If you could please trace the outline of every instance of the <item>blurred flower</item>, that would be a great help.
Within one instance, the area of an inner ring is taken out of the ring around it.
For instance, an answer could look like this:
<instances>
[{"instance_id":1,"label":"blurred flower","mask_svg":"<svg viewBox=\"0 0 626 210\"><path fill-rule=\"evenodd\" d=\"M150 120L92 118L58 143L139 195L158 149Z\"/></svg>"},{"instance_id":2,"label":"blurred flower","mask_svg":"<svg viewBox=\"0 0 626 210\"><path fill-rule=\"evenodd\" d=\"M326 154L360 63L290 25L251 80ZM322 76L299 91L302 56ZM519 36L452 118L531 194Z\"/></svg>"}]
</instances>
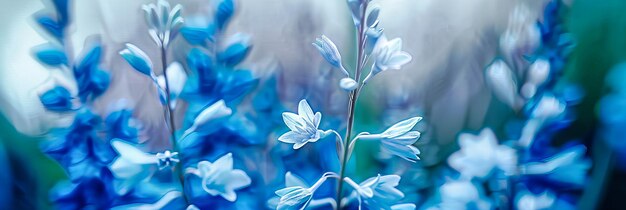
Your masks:
<instances>
[{"instance_id":1,"label":"blurred flower","mask_svg":"<svg viewBox=\"0 0 626 210\"><path fill-rule=\"evenodd\" d=\"M119 54L135 69L141 73L150 77L154 80L155 76L153 72L153 66L152 62L145 52L136 46L130 43L126 43L126 48L120 51Z\"/></svg>"},{"instance_id":2,"label":"blurred flower","mask_svg":"<svg viewBox=\"0 0 626 210\"><path fill-rule=\"evenodd\" d=\"M358 140L380 139L383 150L409 161L414 162L420 158L416 155L420 154L420 152L416 147L412 145L417 141L421 134L417 131L411 131L415 126L423 118L419 117L414 117L402 121L395 124L383 132L379 134L369 134L365 133L357 136ZM352 148L349 149L351 152Z\"/></svg>"},{"instance_id":3,"label":"blurred flower","mask_svg":"<svg viewBox=\"0 0 626 210\"><path fill-rule=\"evenodd\" d=\"M217 130L219 127L215 126L220 120L231 115L233 111L228 107L227 107L224 101L220 100L209 106L205 108L198 114L194 120L192 125L184 132L181 138L183 139L190 134L194 132L204 135L207 135Z\"/></svg>"},{"instance_id":4,"label":"blurred flower","mask_svg":"<svg viewBox=\"0 0 626 210\"><path fill-rule=\"evenodd\" d=\"M221 0L218 4L217 9L215 13L215 24L219 27L217 28L222 29L225 27L232 16L234 12L235 8L233 0Z\"/></svg>"},{"instance_id":5,"label":"blurred flower","mask_svg":"<svg viewBox=\"0 0 626 210\"><path fill-rule=\"evenodd\" d=\"M47 91L40 96L40 100L46 109L53 111L62 112L71 111L77 108L75 104L72 96L68 90L61 86L57 86Z\"/></svg>"},{"instance_id":6,"label":"blurred flower","mask_svg":"<svg viewBox=\"0 0 626 210\"><path fill-rule=\"evenodd\" d=\"M351 91L357 88L358 84L357 83L354 79L347 77L346 78L342 78L340 81L340 85L339 85L343 90L347 91Z\"/></svg>"},{"instance_id":7,"label":"blurred flower","mask_svg":"<svg viewBox=\"0 0 626 210\"><path fill-rule=\"evenodd\" d=\"M208 161L201 161L197 164L197 168L187 168L185 173L194 174L202 179L202 188L208 193L213 196L219 195L230 202L234 202L237 198L235 191L246 187L251 184L251 179L243 170L233 169L233 161L232 154L228 153L212 163Z\"/></svg>"},{"instance_id":8,"label":"blurred flower","mask_svg":"<svg viewBox=\"0 0 626 210\"><path fill-rule=\"evenodd\" d=\"M537 175L541 178L549 180L554 183L562 183L570 187L582 187L585 183L587 171L591 168L591 163L589 160L584 158L584 156L586 149L584 145L578 145L562 151L555 155L540 162L533 162L522 165L520 170L522 174L531 175Z\"/></svg>"},{"instance_id":9,"label":"blurred flower","mask_svg":"<svg viewBox=\"0 0 626 210\"><path fill-rule=\"evenodd\" d=\"M243 34L237 33L229 38L227 48L217 54L217 61L227 66L232 67L240 63L246 58L252 47L249 36Z\"/></svg>"},{"instance_id":10,"label":"blurred flower","mask_svg":"<svg viewBox=\"0 0 626 210\"><path fill-rule=\"evenodd\" d=\"M171 8L169 3L165 0L158 0L157 4L151 3L153 4L142 5L142 9L144 10L146 19L149 29L149 33L154 42L159 46L167 48L169 44L170 40L174 39L183 23L183 19L181 15L182 5L178 4L173 8Z\"/></svg>"},{"instance_id":11,"label":"blurred flower","mask_svg":"<svg viewBox=\"0 0 626 210\"><path fill-rule=\"evenodd\" d=\"M111 209L114 210L124 210L133 209L137 210L144 209L148 210L149 209L158 209L175 208L172 204L179 200L177 207L182 209L184 206L184 202L182 199L183 194L178 191L170 191L163 195L160 199L153 203L135 203L118 206Z\"/></svg>"},{"instance_id":12,"label":"blurred flower","mask_svg":"<svg viewBox=\"0 0 626 210\"><path fill-rule=\"evenodd\" d=\"M550 62L545 59L537 59L529 68L527 72L527 77L525 82L520 91L521 95L527 99L532 98L536 94L537 90L548 78L550 74Z\"/></svg>"},{"instance_id":13,"label":"blurred flower","mask_svg":"<svg viewBox=\"0 0 626 210\"><path fill-rule=\"evenodd\" d=\"M318 50L324 59L328 62L333 66L340 69L346 76L349 76L349 74L342 64L341 56L337 47L329 38L324 35L323 34L320 38L316 38L316 42L312 43Z\"/></svg>"},{"instance_id":14,"label":"blurred flower","mask_svg":"<svg viewBox=\"0 0 626 210\"><path fill-rule=\"evenodd\" d=\"M155 155L143 152L134 146L116 138L110 143L120 156L113 161L109 167L112 173L116 179L114 180L116 191L121 194L125 193L132 189L135 185L142 181L149 179L157 169L163 169L174 165L180 161L175 156L179 153L171 153L167 151Z\"/></svg>"},{"instance_id":15,"label":"blurred flower","mask_svg":"<svg viewBox=\"0 0 626 210\"><path fill-rule=\"evenodd\" d=\"M497 59L488 67L485 73L485 78L487 85L489 85L497 98L504 103L510 107L514 109L518 109L521 107L522 103L521 99L518 94L518 87L513 73L509 67L503 60Z\"/></svg>"},{"instance_id":16,"label":"blurred flower","mask_svg":"<svg viewBox=\"0 0 626 210\"><path fill-rule=\"evenodd\" d=\"M531 54L541 44L541 33L536 23L537 19L534 17L526 6L517 6L509 18L509 20L507 28L500 39L500 46L508 61L514 63L516 68L521 67L521 65L524 60L524 56Z\"/></svg>"},{"instance_id":17,"label":"blurred flower","mask_svg":"<svg viewBox=\"0 0 626 210\"><path fill-rule=\"evenodd\" d=\"M402 51L402 41L400 38L396 38L389 41L382 39L378 40L377 46L379 45L375 50L376 58L372 72L372 76L373 76L380 72L390 69L400 69L404 65L412 60L412 57L406 52Z\"/></svg>"},{"instance_id":18,"label":"blurred flower","mask_svg":"<svg viewBox=\"0 0 626 210\"><path fill-rule=\"evenodd\" d=\"M46 65L55 67L68 66L68 59L62 47L51 43L47 43L34 47L33 50L36 58L42 63Z\"/></svg>"},{"instance_id":19,"label":"blurred flower","mask_svg":"<svg viewBox=\"0 0 626 210\"><path fill-rule=\"evenodd\" d=\"M566 108L566 104L554 96L549 94L546 94L541 97L539 101L536 105L531 114L532 118L537 118L545 120L559 116L564 113Z\"/></svg>"},{"instance_id":20,"label":"blurred flower","mask_svg":"<svg viewBox=\"0 0 626 210\"><path fill-rule=\"evenodd\" d=\"M356 195L360 206L362 201L370 209L389 209L398 201L404 197L404 195L400 190L396 189L401 179L399 175L390 175L380 176L380 174L376 177L372 177L358 184L348 177L344 177L344 181L354 188L352 197ZM395 208L405 207L404 208L412 206L403 205L399 206ZM348 203L348 198L343 198L347 201L342 203Z\"/></svg>"},{"instance_id":21,"label":"blurred flower","mask_svg":"<svg viewBox=\"0 0 626 210\"><path fill-rule=\"evenodd\" d=\"M108 133L108 139L111 140L117 138L125 140L131 142L136 142L138 135L138 129L134 127L138 124L136 120L132 118L132 111L127 109L121 109L123 110L115 111L108 115L105 121Z\"/></svg>"},{"instance_id":22,"label":"blurred flower","mask_svg":"<svg viewBox=\"0 0 626 210\"><path fill-rule=\"evenodd\" d=\"M516 206L518 210L534 210L551 209L556 199L554 194L548 191L546 191L540 194L534 194L528 191L521 191L516 196Z\"/></svg>"},{"instance_id":23,"label":"blurred flower","mask_svg":"<svg viewBox=\"0 0 626 210\"><path fill-rule=\"evenodd\" d=\"M77 183L63 182L56 185L51 191L51 199L54 203L57 209L108 209L114 206L114 202L117 197L116 193L111 188L109 176L101 178L92 177L84 179ZM107 174L105 171L103 174Z\"/></svg>"},{"instance_id":24,"label":"blurred flower","mask_svg":"<svg viewBox=\"0 0 626 210\"><path fill-rule=\"evenodd\" d=\"M474 177L483 178L487 177L494 168L497 168L509 175L515 173L517 158L516 152L514 149L504 145L498 145L498 142L494 134L491 129L486 128L481 131L479 135L475 135L464 133L459 136L459 142L460 150L454 153L448 158L448 162L451 167L458 171L464 176L469 178Z\"/></svg>"},{"instance_id":25,"label":"blurred flower","mask_svg":"<svg viewBox=\"0 0 626 210\"><path fill-rule=\"evenodd\" d=\"M187 80L187 75L182 65L178 62L173 62L166 69L168 77L169 88L170 96L170 108L175 109L177 102L178 97L182 91L185 84ZM157 82L162 89L166 89L166 83L164 75L159 75L157 78Z\"/></svg>"},{"instance_id":26,"label":"blurred flower","mask_svg":"<svg viewBox=\"0 0 626 210\"><path fill-rule=\"evenodd\" d=\"M317 129L321 120L322 114L319 112L313 113L313 111L305 99L304 99L299 102L298 110L298 114L288 112L284 112L282 116L284 121L287 126L291 131L284 134L277 139L282 142L293 144L293 149L298 149L305 145L306 143L311 142L316 142L320 137L322 131Z\"/></svg>"},{"instance_id":27,"label":"blurred flower","mask_svg":"<svg viewBox=\"0 0 626 210\"><path fill-rule=\"evenodd\" d=\"M450 209L459 210L473 209L484 210L492 209L492 205L481 190L473 183L469 181L465 180L449 180L439 188L439 192L441 196L441 202L439 205L440 209L446 210Z\"/></svg>"}]
</instances>

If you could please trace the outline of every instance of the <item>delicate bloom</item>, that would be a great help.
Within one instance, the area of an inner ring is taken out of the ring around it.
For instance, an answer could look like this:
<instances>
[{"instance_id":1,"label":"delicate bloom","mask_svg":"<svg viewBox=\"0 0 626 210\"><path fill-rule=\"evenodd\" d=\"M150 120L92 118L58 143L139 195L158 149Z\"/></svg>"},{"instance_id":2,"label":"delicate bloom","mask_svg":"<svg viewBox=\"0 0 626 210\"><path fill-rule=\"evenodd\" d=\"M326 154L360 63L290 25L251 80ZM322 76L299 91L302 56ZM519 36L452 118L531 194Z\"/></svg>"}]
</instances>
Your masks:
<instances>
[{"instance_id":1,"label":"delicate bloom","mask_svg":"<svg viewBox=\"0 0 626 210\"><path fill-rule=\"evenodd\" d=\"M375 49L376 58L372 72L372 76L380 72L390 69L400 69L404 65L411 61L413 57L406 52L402 51L402 41L400 38L396 38L389 41L382 39L378 40L379 48Z\"/></svg>"},{"instance_id":2,"label":"delicate bloom","mask_svg":"<svg viewBox=\"0 0 626 210\"><path fill-rule=\"evenodd\" d=\"M130 43L126 43L126 48L120 51L119 54L135 69L141 73L153 78L155 77L153 71L153 65L151 60L146 53L136 46Z\"/></svg>"},{"instance_id":3,"label":"delicate bloom","mask_svg":"<svg viewBox=\"0 0 626 210\"><path fill-rule=\"evenodd\" d=\"M232 154L228 153L212 163L208 161L201 161L197 164L197 168L186 168L187 173L194 174L202 179L202 188L208 193L213 196L219 195L230 202L234 202L237 198L235 191L246 187L251 184L251 179L243 170L237 169L233 169L233 161Z\"/></svg>"},{"instance_id":4,"label":"delicate bloom","mask_svg":"<svg viewBox=\"0 0 626 210\"><path fill-rule=\"evenodd\" d=\"M213 132L219 128L215 124L222 121L220 120L231 115L233 111L228 107L227 107L224 101L220 100L204 109L200 112L194 120L192 126L185 131L181 139L183 139L190 134L194 132L199 133L203 135L207 135Z\"/></svg>"},{"instance_id":5,"label":"delicate bloom","mask_svg":"<svg viewBox=\"0 0 626 210\"><path fill-rule=\"evenodd\" d=\"M519 108L521 105L521 99L517 93L518 87L514 77L513 73L506 63L503 60L497 59L488 67L485 73L485 78L487 85L489 85L497 98L504 103L509 106L515 109Z\"/></svg>"},{"instance_id":6,"label":"delicate bloom","mask_svg":"<svg viewBox=\"0 0 626 210\"><path fill-rule=\"evenodd\" d=\"M161 169L169 167L180 161L174 157L178 154L177 152L171 153L170 151L166 151L163 153L159 153L155 155L144 152L132 145L118 139L115 139L110 143L120 156L113 161L109 167L111 171L116 178L116 188L121 194L129 190L139 182L151 177L154 172L158 169Z\"/></svg>"},{"instance_id":7,"label":"delicate bloom","mask_svg":"<svg viewBox=\"0 0 626 210\"><path fill-rule=\"evenodd\" d=\"M217 61L227 66L232 67L240 63L246 58L252 47L250 40L250 36L238 33L229 38L227 48L217 54Z\"/></svg>"},{"instance_id":8,"label":"delicate bloom","mask_svg":"<svg viewBox=\"0 0 626 210\"><path fill-rule=\"evenodd\" d=\"M363 201L369 209L387 209L405 196L400 190L396 189L400 181L401 177L397 175L387 175L383 176L377 175L379 176L370 178L358 184L348 177L344 177L344 181L354 188L353 194L349 197L353 197L356 196L359 202L359 207ZM396 206L400 208L404 206ZM343 198L348 200L349 198Z\"/></svg>"},{"instance_id":9,"label":"delicate bloom","mask_svg":"<svg viewBox=\"0 0 626 210\"><path fill-rule=\"evenodd\" d=\"M470 178L475 177L483 178L490 174L490 173L494 168L498 168L508 174L514 173L517 160L517 156L514 149L504 145L498 145L497 139L491 129L486 128L481 131L479 135L475 135L464 133L459 136L459 140L460 150L454 153L447 159L450 166L461 173L462 175Z\"/></svg>"},{"instance_id":10,"label":"delicate bloom","mask_svg":"<svg viewBox=\"0 0 626 210\"><path fill-rule=\"evenodd\" d=\"M178 62L173 62L166 69L168 77L169 88L170 94L170 105L172 109L175 109L178 97L182 91L184 87L187 80L187 75L182 65ZM166 89L166 83L164 75L157 76L157 82L162 89Z\"/></svg>"},{"instance_id":11,"label":"delicate bloom","mask_svg":"<svg viewBox=\"0 0 626 210\"><path fill-rule=\"evenodd\" d=\"M416 155L420 155L420 152L416 147L412 145L418 140L421 134L417 131L412 131L413 127L423 118L419 117L415 117L408 119L404 120L395 124L383 132L379 134L362 134L357 137L359 140L380 139L382 148L386 151L390 153L398 156L406 160L414 162L420 158Z\"/></svg>"},{"instance_id":12,"label":"delicate bloom","mask_svg":"<svg viewBox=\"0 0 626 210\"><path fill-rule=\"evenodd\" d=\"M541 162L532 162L521 166L521 173L529 175L539 175L555 183L564 183L570 186L575 186L579 187L584 184L587 172L591 166L591 162L587 159L583 158L586 150L584 145L578 145L565 150Z\"/></svg>"},{"instance_id":13,"label":"delicate bloom","mask_svg":"<svg viewBox=\"0 0 626 210\"><path fill-rule=\"evenodd\" d=\"M538 88L548 79L550 72L550 62L545 59L537 59L529 68L527 72L527 78L525 82L520 91L521 95L528 99L532 97L536 94Z\"/></svg>"},{"instance_id":14,"label":"delicate bloom","mask_svg":"<svg viewBox=\"0 0 626 210\"><path fill-rule=\"evenodd\" d=\"M550 209L555 202L556 198L554 194L548 191L542 193L537 195L525 190L516 195L516 206L518 210L531 210Z\"/></svg>"},{"instance_id":15,"label":"delicate bloom","mask_svg":"<svg viewBox=\"0 0 626 210\"><path fill-rule=\"evenodd\" d=\"M298 209L303 210L312 202L313 194L329 177L337 177L336 173L329 172L325 173L320 179L310 187L302 180L298 177L294 175L290 172L285 173L285 179L286 187L275 192L280 198L279 199L278 204L276 208L277 210ZM332 201L331 205L335 203Z\"/></svg>"},{"instance_id":16,"label":"delicate bloom","mask_svg":"<svg viewBox=\"0 0 626 210\"><path fill-rule=\"evenodd\" d=\"M324 35L323 34L320 38L316 38L316 42L312 43L318 50L324 59L328 62L333 66L337 68L340 68L347 77L349 74L342 65L342 63L341 56L337 47L329 38Z\"/></svg>"},{"instance_id":17,"label":"delicate bloom","mask_svg":"<svg viewBox=\"0 0 626 210\"><path fill-rule=\"evenodd\" d=\"M298 149L305 145L306 143L311 142L316 142L320 137L322 131L318 129L322 116L320 112L313 113L313 111L305 99L304 99L299 102L298 110L298 114L287 112L285 112L282 114L284 122L291 131L284 134L277 139L282 142L293 144L293 149Z\"/></svg>"},{"instance_id":18,"label":"delicate bloom","mask_svg":"<svg viewBox=\"0 0 626 210\"><path fill-rule=\"evenodd\" d=\"M553 118L559 116L564 113L566 108L566 104L555 97L548 94L544 94L541 98L532 112L531 115L534 118L545 119L543 120Z\"/></svg>"},{"instance_id":19,"label":"delicate bloom","mask_svg":"<svg viewBox=\"0 0 626 210\"><path fill-rule=\"evenodd\" d=\"M536 24L537 21L526 6L522 6L515 8L509 19L508 25L506 30L500 39L500 45L503 52L508 60L518 65L524 60L523 56L530 54L538 47L541 41L541 33L538 26Z\"/></svg>"},{"instance_id":20,"label":"delicate bloom","mask_svg":"<svg viewBox=\"0 0 626 210\"><path fill-rule=\"evenodd\" d=\"M474 209L485 210L492 209L488 198L484 195L483 191L479 189L477 185L467 180L449 180L439 188L439 192L441 197L440 209L457 209L461 210L468 209Z\"/></svg>"},{"instance_id":21,"label":"delicate bloom","mask_svg":"<svg viewBox=\"0 0 626 210\"><path fill-rule=\"evenodd\" d=\"M358 84L354 79L347 77L346 78L342 78L340 81L340 86L343 90L347 91L351 91L357 88Z\"/></svg>"},{"instance_id":22,"label":"delicate bloom","mask_svg":"<svg viewBox=\"0 0 626 210\"><path fill-rule=\"evenodd\" d=\"M157 45L167 47L169 43L177 34L179 29L183 23L183 19L181 15L182 5L178 4L173 8L171 8L169 3L164 0L158 0L157 4L152 3L152 4L143 5L142 8L144 10L146 19L149 27L149 34L153 40Z\"/></svg>"},{"instance_id":23,"label":"delicate bloom","mask_svg":"<svg viewBox=\"0 0 626 210\"><path fill-rule=\"evenodd\" d=\"M40 100L46 109L53 111L61 112L70 111L76 109L77 107L74 102L73 97L69 91L65 88L61 86L57 86L47 91L40 96Z\"/></svg>"}]
</instances>

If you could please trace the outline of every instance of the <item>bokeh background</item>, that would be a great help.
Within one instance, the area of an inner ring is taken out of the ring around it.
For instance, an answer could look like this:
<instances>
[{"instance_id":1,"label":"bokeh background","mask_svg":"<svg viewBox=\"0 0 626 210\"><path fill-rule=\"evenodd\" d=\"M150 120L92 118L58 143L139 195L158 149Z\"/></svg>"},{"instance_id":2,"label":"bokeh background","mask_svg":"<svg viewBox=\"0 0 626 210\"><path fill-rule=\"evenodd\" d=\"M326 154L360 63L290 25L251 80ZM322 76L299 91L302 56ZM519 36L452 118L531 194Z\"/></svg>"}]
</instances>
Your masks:
<instances>
[{"instance_id":1,"label":"bokeh background","mask_svg":"<svg viewBox=\"0 0 626 210\"><path fill-rule=\"evenodd\" d=\"M484 69L499 53L499 37L506 29L509 17L516 5L526 4L534 16L540 17L546 2L539 0L475 0L382 0L381 24L389 37L403 37L404 50L413 55L413 61L392 74L382 74L365 89L358 106L356 129L387 126L410 115L421 114L427 122L419 130L424 131L418 146L422 152L420 164L427 168L445 162L445 158L458 149L456 138L461 131L476 131L484 127L500 128L505 121L516 113L494 97L485 83ZM59 180L66 178L59 166L40 152L39 145L51 128L67 126L73 117L47 112L39 102L38 94L40 85L54 75L31 57L31 47L46 42L33 27L32 14L45 6L40 0L2 1L0 11L0 166L4 172L0 175L1 205L51 209L47 192ZM243 32L251 35L254 48L244 64L261 77L279 71L278 91L282 102L292 110L303 95L316 97L327 104L311 104L325 110L324 115L341 116L345 113L346 92L325 90L324 85L316 83L330 68L310 44L320 33L332 38L349 60L354 46L352 23L345 2L338 0L293 1L281 0L238 0L240 7L227 33ZM579 209L618 209L626 207L623 197L626 193L626 174L617 149L596 137L599 127L599 100L608 93L605 81L608 72L626 59L626 2L619 0L573 0L566 2L569 7L562 17L566 27L576 40L576 46L566 65L564 80L579 84L586 95L575 111L576 119L573 126L556 137L563 143L569 139L583 139L593 163L588 183L578 204ZM101 34L106 49L103 64L111 71L113 84L94 108L105 114L111 101L126 97L128 105L136 110L135 117L144 123L145 133L144 140L154 148L168 147L157 99L142 96L149 94L148 81L139 79L144 75L124 73L132 70L117 53L126 42L132 42L154 56L159 52L148 37L140 6L152 1L96 0L92 1L77 1L71 7L73 18L71 38L75 51L79 51L85 38L92 34ZM185 6L185 14L202 14L208 12L207 0L171 1ZM358 153L360 167L367 172L369 150L365 148ZM321 79L337 82L340 77L332 75ZM173 56L182 58L184 50Z\"/></svg>"}]
</instances>

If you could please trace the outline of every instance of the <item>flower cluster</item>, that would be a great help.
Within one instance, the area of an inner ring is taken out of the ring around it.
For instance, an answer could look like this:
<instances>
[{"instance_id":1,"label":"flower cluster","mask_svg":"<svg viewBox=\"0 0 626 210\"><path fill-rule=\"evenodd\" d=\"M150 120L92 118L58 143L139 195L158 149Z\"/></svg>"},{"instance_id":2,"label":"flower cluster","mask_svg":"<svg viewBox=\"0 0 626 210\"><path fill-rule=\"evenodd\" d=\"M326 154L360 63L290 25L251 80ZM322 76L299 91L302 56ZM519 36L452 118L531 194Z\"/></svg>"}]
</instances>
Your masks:
<instances>
[{"instance_id":1,"label":"flower cluster","mask_svg":"<svg viewBox=\"0 0 626 210\"><path fill-rule=\"evenodd\" d=\"M506 139L500 142L491 128L485 128L477 135L466 133L459 135L458 140L460 149L448 157L448 165L459 174L445 181L440 187L437 193L438 197L431 200L434 209L465 209L469 208L486 209L500 208L533 209L569 209L574 207L572 200L563 200L563 197L575 197L586 181L586 176L591 164L585 157L586 147L581 144L572 144L556 148L551 145L554 135L560 130L567 127L572 120L567 108L575 105L582 96L576 86L568 85L559 89L555 88L555 80L561 75L562 61L566 56L569 42L563 41L570 37L562 31L552 31L558 28L555 22L556 8L560 5L559 1L551 1L546 8L544 22L537 27L529 19L527 9L518 7L512 15L509 27L501 39L505 60L497 59L485 70L486 83L491 87L495 97L515 111L521 110L523 115L522 119L517 119L507 126ZM525 60L520 60L521 56L532 59L530 65L524 64ZM554 39L562 40L556 46ZM521 87L516 84L520 81L524 81ZM473 192L462 195L457 192ZM558 59L553 55L559 55Z\"/></svg>"},{"instance_id":2,"label":"flower cluster","mask_svg":"<svg viewBox=\"0 0 626 210\"><path fill-rule=\"evenodd\" d=\"M319 129L323 114L314 111L306 100L300 100L297 113L284 112L282 116L285 124L290 130L279 137L279 141L293 145L294 150L300 149L311 143L324 140L328 137L335 137L337 155L340 165L339 173L328 172L321 176L315 184L310 187L306 186L302 181L294 181L290 172L286 174L286 187L275 192L279 197L276 209L304 209L310 206L329 205L334 209L340 209L355 205L360 208L363 204L369 209L415 209L415 204L397 204L405 195L396 188L401 180L399 175L389 175L372 177L358 184L346 174L347 164L355 148L356 143L362 141L379 141L384 151L410 161L419 160L419 150L413 145L421 135L418 131L413 131L416 124L420 121L422 117L414 117L397 123L381 133L375 134L363 132L353 137L352 133L354 121L355 105L360 92L366 83L379 73L392 69L399 69L411 60L411 56L402 50L402 42L400 38L388 40L379 25L379 19L380 7L369 0L348 0L357 32L357 65L353 71L346 70L337 46L329 38L323 35L313 43L323 58L333 67L340 70L344 77L339 82L339 87L349 93L349 105L347 119L346 135L342 137L335 129L323 130ZM333 178L338 180L335 200L313 196L319 188L328 178ZM344 183L352 188L352 193L345 197L343 187ZM366 77L362 75L365 70L370 70ZM373 62L368 62L371 56Z\"/></svg>"}]
</instances>

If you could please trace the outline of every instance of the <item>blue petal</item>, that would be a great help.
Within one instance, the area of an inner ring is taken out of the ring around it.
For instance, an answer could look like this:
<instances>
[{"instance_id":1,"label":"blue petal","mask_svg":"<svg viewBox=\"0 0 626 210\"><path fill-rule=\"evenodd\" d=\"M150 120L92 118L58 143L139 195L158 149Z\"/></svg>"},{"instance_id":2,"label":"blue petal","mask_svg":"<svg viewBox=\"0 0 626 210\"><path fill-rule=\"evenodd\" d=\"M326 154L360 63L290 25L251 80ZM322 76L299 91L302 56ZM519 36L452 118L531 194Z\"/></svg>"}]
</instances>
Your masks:
<instances>
[{"instance_id":1,"label":"blue petal","mask_svg":"<svg viewBox=\"0 0 626 210\"><path fill-rule=\"evenodd\" d=\"M35 56L36 56L38 60L47 65L53 66L66 65L68 64L68 60L64 50L51 44L45 44L35 47Z\"/></svg>"},{"instance_id":2,"label":"blue petal","mask_svg":"<svg viewBox=\"0 0 626 210\"><path fill-rule=\"evenodd\" d=\"M52 89L47 91L39 97L45 108L52 111L57 111L61 112L68 111L72 110L72 97L68 90L60 86L57 86Z\"/></svg>"},{"instance_id":3,"label":"blue petal","mask_svg":"<svg viewBox=\"0 0 626 210\"><path fill-rule=\"evenodd\" d=\"M36 22L48 33L59 40L63 37L63 29L64 29L63 25L59 24L54 18L49 15L45 14L36 14L35 17Z\"/></svg>"},{"instance_id":4,"label":"blue petal","mask_svg":"<svg viewBox=\"0 0 626 210\"><path fill-rule=\"evenodd\" d=\"M250 71L244 70L237 70L232 72L225 82L225 85L222 90L223 99L227 101L234 100L244 95L255 88L258 84L258 79L253 77Z\"/></svg>"},{"instance_id":5,"label":"blue petal","mask_svg":"<svg viewBox=\"0 0 626 210\"><path fill-rule=\"evenodd\" d=\"M248 44L243 42L238 42L231 45L224 51L220 53L218 53L217 57L218 61L222 63L227 66L234 66L238 64L246 58L252 46Z\"/></svg>"},{"instance_id":6,"label":"blue petal","mask_svg":"<svg viewBox=\"0 0 626 210\"><path fill-rule=\"evenodd\" d=\"M215 16L215 23L220 30L224 28L227 23L232 16L234 12L234 4L233 0L223 0L219 3Z\"/></svg>"},{"instance_id":7,"label":"blue petal","mask_svg":"<svg viewBox=\"0 0 626 210\"><path fill-rule=\"evenodd\" d=\"M180 31L185 40L187 40L190 44L195 45L204 45L206 40L208 39L211 34L208 29L204 28L189 27L185 27L180 30Z\"/></svg>"}]
</instances>

